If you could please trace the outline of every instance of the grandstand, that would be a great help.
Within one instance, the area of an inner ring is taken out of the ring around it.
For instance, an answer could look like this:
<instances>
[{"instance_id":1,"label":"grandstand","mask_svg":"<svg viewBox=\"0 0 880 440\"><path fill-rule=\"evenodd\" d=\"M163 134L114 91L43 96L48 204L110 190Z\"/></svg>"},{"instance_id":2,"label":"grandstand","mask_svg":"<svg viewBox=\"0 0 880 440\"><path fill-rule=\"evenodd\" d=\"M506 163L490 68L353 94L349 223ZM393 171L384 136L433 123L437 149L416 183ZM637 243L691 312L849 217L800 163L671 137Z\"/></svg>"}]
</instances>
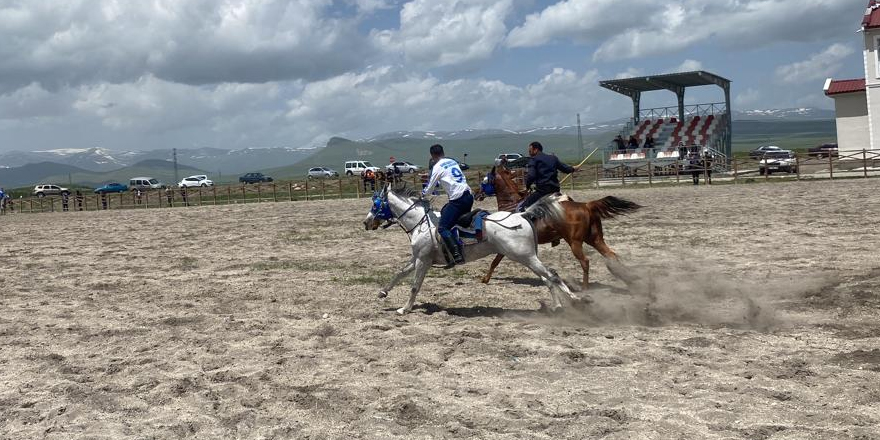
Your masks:
<instances>
[{"instance_id":1,"label":"grandstand","mask_svg":"<svg viewBox=\"0 0 880 440\"><path fill-rule=\"evenodd\" d=\"M726 170L731 154L730 81L717 75L704 71L694 71L623 79L601 81L600 86L630 97L633 103L633 117L619 133L626 144L632 136L640 147L621 147L613 143L604 148L603 161L607 174L617 174L622 171L629 175L638 175L650 172L656 175L669 174L685 168L689 155L711 156L713 169ZM684 104L685 90L689 87L715 85L723 89L726 102L689 105ZM640 109L641 93L660 90L671 91L677 95L678 107ZM649 137L654 138L654 148L644 148L645 140Z\"/></svg>"}]
</instances>

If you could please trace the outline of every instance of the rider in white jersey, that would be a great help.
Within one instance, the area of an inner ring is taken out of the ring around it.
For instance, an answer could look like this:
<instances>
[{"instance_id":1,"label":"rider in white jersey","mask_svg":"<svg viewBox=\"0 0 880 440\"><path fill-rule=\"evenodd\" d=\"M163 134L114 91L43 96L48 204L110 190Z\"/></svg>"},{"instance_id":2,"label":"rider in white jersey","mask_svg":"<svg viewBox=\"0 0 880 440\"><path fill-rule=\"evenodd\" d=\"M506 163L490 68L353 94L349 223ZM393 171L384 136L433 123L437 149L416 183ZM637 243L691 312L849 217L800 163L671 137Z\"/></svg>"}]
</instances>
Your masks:
<instances>
[{"instance_id":1,"label":"rider in white jersey","mask_svg":"<svg viewBox=\"0 0 880 440\"><path fill-rule=\"evenodd\" d=\"M431 176L427 186L423 190L423 195L427 194L438 182L448 195L449 201L441 210L441 216L438 227L438 231L448 249L452 253L454 264L464 264L461 248L453 237L451 231L459 217L471 211L474 200L471 190L461 169L456 161L445 157L443 147L438 144L430 146L430 155L436 162L432 169Z\"/></svg>"}]
</instances>

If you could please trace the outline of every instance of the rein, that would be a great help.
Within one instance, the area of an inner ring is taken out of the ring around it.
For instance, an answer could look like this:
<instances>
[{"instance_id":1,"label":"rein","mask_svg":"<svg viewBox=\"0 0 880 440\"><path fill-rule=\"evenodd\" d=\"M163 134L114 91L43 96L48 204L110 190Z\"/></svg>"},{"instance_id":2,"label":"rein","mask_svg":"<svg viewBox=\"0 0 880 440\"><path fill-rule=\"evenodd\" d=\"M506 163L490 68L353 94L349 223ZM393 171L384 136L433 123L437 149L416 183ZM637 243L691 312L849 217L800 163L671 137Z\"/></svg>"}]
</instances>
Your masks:
<instances>
[{"instance_id":1,"label":"rein","mask_svg":"<svg viewBox=\"0 0 880 440\"><path fill-rule=\"evenodd\" d=\"M410 206L399 215L394 216L395 223L397 223L404 231L408 235L412 233L416 229L423 223L425 223L428 219L428 209L425 209L425 213L421 219L411 228L408 230L400 223L399 219L406 215L410 211L417 206L421 204L422 200L418 199L419 200L414 201Z\"/></svg>"}]
</instances>

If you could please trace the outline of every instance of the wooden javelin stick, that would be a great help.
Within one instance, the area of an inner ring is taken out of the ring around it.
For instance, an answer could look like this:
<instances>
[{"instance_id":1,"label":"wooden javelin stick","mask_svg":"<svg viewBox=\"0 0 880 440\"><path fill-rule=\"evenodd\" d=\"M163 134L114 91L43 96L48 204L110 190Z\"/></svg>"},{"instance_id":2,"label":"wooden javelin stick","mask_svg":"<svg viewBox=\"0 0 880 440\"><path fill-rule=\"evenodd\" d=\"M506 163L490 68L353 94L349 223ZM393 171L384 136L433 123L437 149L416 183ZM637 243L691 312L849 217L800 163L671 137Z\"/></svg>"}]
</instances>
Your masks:
<instances>
[{"instance_id":1,"label":"wooden javelin stick","mask_svg":"<svg viewBox=\"0 0 880 440\"><path fill-rule=\"evenodd\" d=\"M597 150L598 152L599 147L597 147L577 165L579 167L583 165ZM566 176L560 181L560 185L566 181L571 175L572 174L570 174Z\"/></svg>"}]
</instances>

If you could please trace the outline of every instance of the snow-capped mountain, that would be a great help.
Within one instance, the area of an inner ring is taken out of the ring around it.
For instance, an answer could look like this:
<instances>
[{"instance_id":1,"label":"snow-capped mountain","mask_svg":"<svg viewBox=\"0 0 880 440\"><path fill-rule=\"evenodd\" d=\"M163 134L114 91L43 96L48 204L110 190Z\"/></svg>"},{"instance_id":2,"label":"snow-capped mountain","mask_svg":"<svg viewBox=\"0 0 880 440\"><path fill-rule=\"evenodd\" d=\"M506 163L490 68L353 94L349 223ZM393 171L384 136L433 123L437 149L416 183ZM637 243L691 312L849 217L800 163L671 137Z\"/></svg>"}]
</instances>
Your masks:
<instances>
[{"instance_id":1,"label":"snow-capped mountain","mask_svg":"<svg viewBox=\"0 0 880 440\"><path fill-rule=\"evenodd\" d=\"M537 127L511 130L507 129L467 129L452 131L397 131L382 134L368 138L357 139L358 142L378 142L397 139L442 140L471 140L483 138L513 135L577 135L577 125L562 125L558 126ZM586 123L581 126L582 132L605 131L620 128L626 121L621 119L615 121L600 123Z\"/></svg>"},{"instance_id":2,"label":"snow-capped mountain","mask_svg":"<svg viewBox=\"0 0 880 440\"><path fill-rule=\"evenodd\" d=\"M146 160L160 160L173 161L173 149L161 149L145 151L125 151L102 148L75 149L69 148L55 149L29 152L15 151L0 153L0 167L13 168L35 163L50 162L78 167L90 171L109 171L119 169ZM249 148L238 150L229 150L207 147L192 149L177 149L177 163L208 171L220 171L226 173L237 173L268 168L282 164L291 164L299 161L314 151L313 147L297 148Z\"/></svg>"},{"instance_id":3,"label":"snow-capped mountain","mask_svg":"<svg viewBox=\"0 0 880 440\"><path fill-rule=\"evenodd\" d=\"M791 121L804 120L824 120L835 119L835 110L813 108L788 108L784 109L757 109L737 111L733 111L733 120L787 120Z\"/></svg>"}]
</instances>

